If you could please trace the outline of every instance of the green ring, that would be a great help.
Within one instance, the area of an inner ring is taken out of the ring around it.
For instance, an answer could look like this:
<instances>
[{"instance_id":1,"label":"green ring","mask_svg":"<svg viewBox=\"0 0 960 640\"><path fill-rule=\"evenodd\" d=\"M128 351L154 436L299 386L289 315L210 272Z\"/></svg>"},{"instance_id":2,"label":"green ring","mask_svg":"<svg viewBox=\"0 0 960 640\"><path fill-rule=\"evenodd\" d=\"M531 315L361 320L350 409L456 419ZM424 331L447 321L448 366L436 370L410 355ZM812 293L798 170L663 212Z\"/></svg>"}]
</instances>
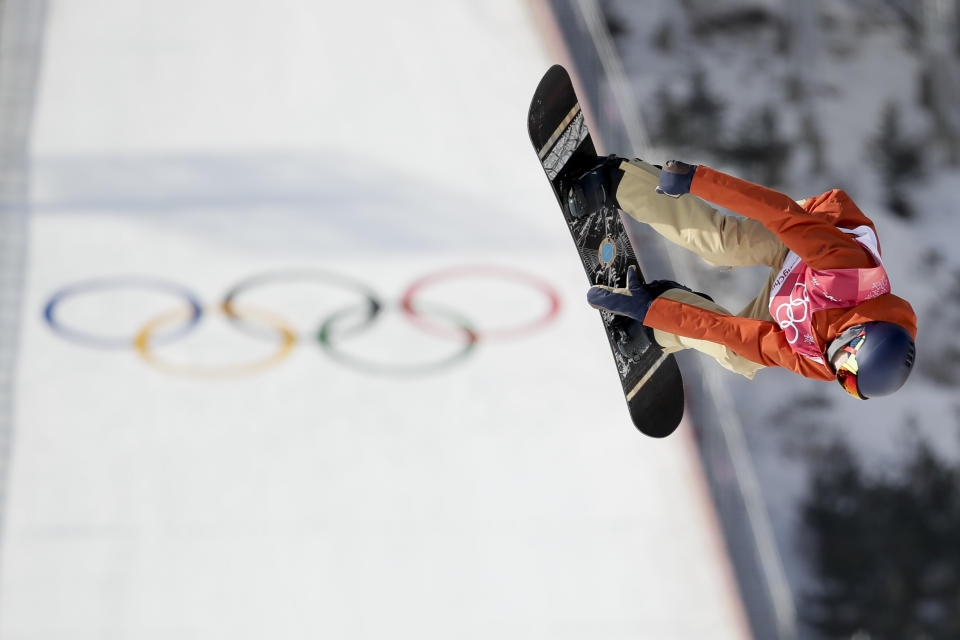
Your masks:
<instances>
[{"instance_id":1,"label":"green ring","mask_svg":"<svg viewBox=\"0 0 960 640\"><path fill-rule=\"evenodd\" d=\"M348 355L338 349L331 337L331 330L339 319L355 311L354 307L347 308L331 314L324 322L316 334L316 338L328 356L342 364L367 373L390 376L407 376L426 375L437 372L454 364L467 357L474 349L478 341L478 335L466 319L452 311L434 307L432 312L450 320L463 332L465 340L462 348L450 356L435 362L418 365L391 365L378 363Z\"/></svg>"}]
</instances>

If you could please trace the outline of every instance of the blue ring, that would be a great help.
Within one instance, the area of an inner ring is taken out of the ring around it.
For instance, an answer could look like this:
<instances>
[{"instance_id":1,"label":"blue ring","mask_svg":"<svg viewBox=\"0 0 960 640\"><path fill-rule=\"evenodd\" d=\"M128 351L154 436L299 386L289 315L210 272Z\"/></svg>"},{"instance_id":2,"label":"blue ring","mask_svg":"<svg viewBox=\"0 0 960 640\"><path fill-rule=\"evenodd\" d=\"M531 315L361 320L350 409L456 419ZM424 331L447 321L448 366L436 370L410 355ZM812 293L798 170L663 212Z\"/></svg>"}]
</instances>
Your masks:
<instances>
[{"instance_id":1,"label":"blue ring","mask_svg":"<svg viewBox=\"0 0 960 640\"><path fill-rule=\"evenodd\" d=\"M191 309L191 315L182 326L175 330L157 337L156 342L161 343L175 340L190 332L197 326L203 316L203 306L199 296L187 288L172 282L157 279L134 277L117 277L92 279L65 286L52 294L44 308L43 317L52 330L64 338L84 345L110 349L130 347L134 341L134 336L122 337L103 336L65 326L56 319L56 307L67 298L95 291L122 288L154 289L184 298Z\"/></svg>"}]
</instances>

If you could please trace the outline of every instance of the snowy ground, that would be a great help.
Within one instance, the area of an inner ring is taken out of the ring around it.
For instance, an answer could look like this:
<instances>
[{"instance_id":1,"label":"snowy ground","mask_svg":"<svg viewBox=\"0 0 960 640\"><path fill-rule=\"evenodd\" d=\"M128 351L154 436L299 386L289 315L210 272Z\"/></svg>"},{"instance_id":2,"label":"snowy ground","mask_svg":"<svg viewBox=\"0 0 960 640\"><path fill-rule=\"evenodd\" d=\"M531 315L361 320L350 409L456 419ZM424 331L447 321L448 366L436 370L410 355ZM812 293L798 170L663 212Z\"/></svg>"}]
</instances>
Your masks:
<instances>
[{"instance_id":1,"label":"snowy ground","mask_svg":"<svg viewBox=\"0 0 960 640\"><path fill-rule=\"evenodd\" d=\"M642 438L631 428L595 312L583 305L585 281L523 131L530 91L554 57L526 4L507 1L390 4L179 0L164 2L50 1L31 150L32 216L14 439L0 560L0 638L628 638L742 638L747 631L688 429L663 442ZM336 274L382 296L382 320L362 332L333 328L339 355L379 365L375 373L339 361L313 340L320 322L343 310L363 308L358 290L340 290L323 280L293 280L246 291L237 304L262 325L240 333L217 310L223 292L246 277L289 268ZM509 276L467 274L425 286L417 301L433 323L426 332L405 321L396 305L410 282L465 265L494 265L537 279L560 297L560 314L541 328L507 341L485 336L462 360L463 332L447 325L465 318L482 334L539 318L551 308L540 286ZM52 295L70 285L104 277L170 282L197 292L206 318L191 334L166 341L184 306L177 295L143 286L107 288L65 297L54 317L71 329L129 345L103 349L53 333L41 314ZM142 355L129 344L153 327ZM438 359L450 365L426 375L419 369Z\"/></svg>"}]
</instances>

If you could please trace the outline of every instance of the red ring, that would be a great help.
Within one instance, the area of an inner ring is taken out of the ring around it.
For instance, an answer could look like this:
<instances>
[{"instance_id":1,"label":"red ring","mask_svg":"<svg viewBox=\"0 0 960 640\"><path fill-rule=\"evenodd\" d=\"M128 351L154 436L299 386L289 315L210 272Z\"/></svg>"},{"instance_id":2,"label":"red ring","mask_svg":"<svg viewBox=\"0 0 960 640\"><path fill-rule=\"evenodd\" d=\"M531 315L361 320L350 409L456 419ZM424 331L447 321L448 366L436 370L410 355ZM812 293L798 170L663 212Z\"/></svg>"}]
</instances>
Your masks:
<instances>
[{"instance_id":1,"label":"red ring","mask_svg":"<svg viewBox=\"0 0 960 640\"><path fill-rule=\"evenodd\" d=\"M433 334L454 339L461 339L461 334L446 327L432 323L417 311L414 304L414 297L423 289L442 280L474 275L489 276L522 281L541 292L549 301L550 307L542 316L529 323L514 327L497 328L485 331L475 331L476 336L485 340L508 340L526 335L542 328L557 318L561 304L559 295L549 284L529 274L513 269L503 267L474 265L456 268L429 274L414 281L402 295L400 305L406 317L420 328Z\"/></svg>"}]
</instances>

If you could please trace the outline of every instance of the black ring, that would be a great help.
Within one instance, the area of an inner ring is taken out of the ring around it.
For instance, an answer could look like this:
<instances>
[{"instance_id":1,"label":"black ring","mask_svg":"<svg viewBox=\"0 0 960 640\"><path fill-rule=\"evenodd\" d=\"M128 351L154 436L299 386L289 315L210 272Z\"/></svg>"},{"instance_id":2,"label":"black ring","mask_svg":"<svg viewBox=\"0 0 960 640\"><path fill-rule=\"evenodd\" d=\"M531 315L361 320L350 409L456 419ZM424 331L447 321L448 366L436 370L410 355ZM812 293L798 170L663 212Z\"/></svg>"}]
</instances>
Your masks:
<instances>
[{"instance_id":1,"label":"black ring","mask_svg":"<svg viewBox=\"0 0 960 640\"><path fill-rule=\"evenodd\" d=\"M291 269L274 271L252 276L241 281L228 290L222 299L221 307L227 318L239 328L247 333L261 337L265 335L262 326L257 323L249 322L243 317L242 309L236 304L237 298L245 292L258 287L287 282L296 281L319 283L358 292L366 301L362 308L365 313L362 321L347 330L347 334L362 330L371 325L380 313L382 305L376 293L364 284L338 273L319 269ZM274 337L271 332L267 337L272 340Z\"/></svg>"}]
</instances>

